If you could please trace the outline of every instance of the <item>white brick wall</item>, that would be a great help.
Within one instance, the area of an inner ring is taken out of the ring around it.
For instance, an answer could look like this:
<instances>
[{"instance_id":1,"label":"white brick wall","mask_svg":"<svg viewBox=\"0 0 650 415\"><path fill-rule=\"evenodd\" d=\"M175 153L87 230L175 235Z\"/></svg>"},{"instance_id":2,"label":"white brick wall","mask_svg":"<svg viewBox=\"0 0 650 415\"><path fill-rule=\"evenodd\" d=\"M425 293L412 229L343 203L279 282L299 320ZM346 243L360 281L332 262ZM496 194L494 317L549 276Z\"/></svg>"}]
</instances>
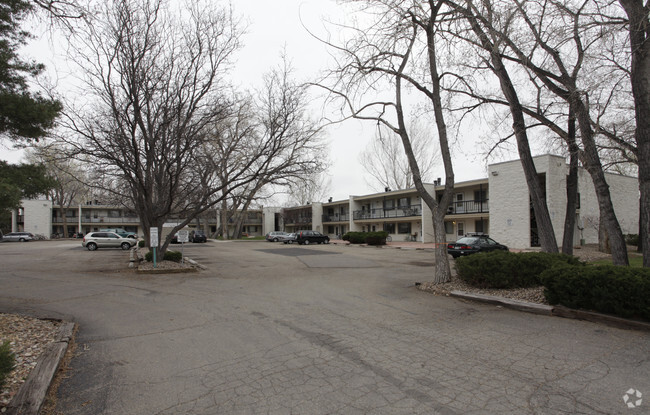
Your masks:
<instances>
[{"instance_id":1,"label":"white brick wall","mask_svg":"<svg viewBox=\"0 0 650 415\"><path fill-rule=\"evenodd\" d=\"M496 240L514 248L530 248L530 221L528 188L524 176L520 160L488 165L490 200L490 235ZM546 173L546 196L549 212L558 244L562 243L566 206L566 178L568 168L563 157L548 155L533 158L538 173ZM609 184L615 211L624 233L638 233L638 208L639 204L638 183L636 178L607 173L606 178ZM577 226L585 226L582 235L586 243L598 243L599 208L591 176L583 169L579 169L579 188L581 208L577 220ZM576 229L574 235L574 245L580 244L581 232Z\"/></svg>"},{"instance_id":2,"label":"white brick wall","mask_svg":"<svg viewBox=\"0 0 650 415\"><path fill-rule=\"evenodd\" d=\"M44 235L49 238L52 232L52 202L48 200L31 200L25 199L21 201L24 211L24 231Z\"/></svg>"}]
</instances>

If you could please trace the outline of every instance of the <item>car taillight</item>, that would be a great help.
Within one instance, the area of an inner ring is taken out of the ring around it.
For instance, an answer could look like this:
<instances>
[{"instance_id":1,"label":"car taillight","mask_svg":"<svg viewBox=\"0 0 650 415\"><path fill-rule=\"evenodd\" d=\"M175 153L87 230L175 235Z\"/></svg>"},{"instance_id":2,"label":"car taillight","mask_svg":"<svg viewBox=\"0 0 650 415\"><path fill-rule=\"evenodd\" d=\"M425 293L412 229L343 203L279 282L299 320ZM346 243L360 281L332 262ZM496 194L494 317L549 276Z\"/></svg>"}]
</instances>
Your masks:
<instances>
[{"instance_id":1,"label":"car taillight","mask_svg":"<svg viewBox=\"0 0 650 415\"><path fill-rule=\"evenodd\" d=\"M450 249L453 249L454 247L454 245L452 244L448 244L448 246L446 246Z\"/></svg>"},{"instance_id":2,"label":"car taillight","mask_svg":"<svg viewBox=\"0 0 650 415\"><path fill-rule=\"evenodd\" d=\"M459 248L462 249L466 249L464 250L471 249L472 249L472 247L467 245L463 245Z\"/></svg>"}]
</instances>

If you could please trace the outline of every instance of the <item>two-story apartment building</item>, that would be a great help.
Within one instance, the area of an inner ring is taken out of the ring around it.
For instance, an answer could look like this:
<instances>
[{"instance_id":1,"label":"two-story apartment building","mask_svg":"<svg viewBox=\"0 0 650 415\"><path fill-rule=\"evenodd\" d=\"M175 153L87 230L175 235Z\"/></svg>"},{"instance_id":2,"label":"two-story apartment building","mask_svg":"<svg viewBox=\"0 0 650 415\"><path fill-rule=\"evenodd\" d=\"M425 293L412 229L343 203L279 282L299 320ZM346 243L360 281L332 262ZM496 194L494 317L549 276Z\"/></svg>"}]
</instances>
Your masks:
<instances>
[{"instance_id":1,"label":"two-story apartment building","mask_svg":"<svg viewBox=\"0 0 650 415\"><path fill-rule=\"evenodd\" d=\"M433 242L432 213L415 188L361 195L355 195L343 200L312 203L308 205L283 208L271 207L245 212L242 224L242 231L251 236L263 235L274 230L290 232L307 229L319 231L335 239L349 231L387 231L394 241ZM445 230L448 241L453 241L468 233L482 232L513 248L531 248L539 245L535 218L520 160L488 165L488 177L455 184L452 203L446 207ZM138 218L128 209L98 204L81 205L67 210L64 221L61 208L53 207L49 201L24 201L22 211L15 213L12 229L44 234L61 233L65 222L69 235L78 232L85 233L102 228L120 227L143 235ZM535 163L558 242L562 237L566 208L566 177L569 171L564 157L549 155L534 157ZM639 194L637 178L613 174L606 174L615 211L624 233L638 233ZM598 203L591 178L583 168L579 170L579 208L576 214L575 243L597 243L599 215ZM220 224L220 214L209 213L197 224L193 223L189 227L200 226L214 234ZM436 192L439 201L444 187L440 179L433 183L425 185L429 192ZM228 222L229 229L236 224Z\"/></svg>"}]
</instances>

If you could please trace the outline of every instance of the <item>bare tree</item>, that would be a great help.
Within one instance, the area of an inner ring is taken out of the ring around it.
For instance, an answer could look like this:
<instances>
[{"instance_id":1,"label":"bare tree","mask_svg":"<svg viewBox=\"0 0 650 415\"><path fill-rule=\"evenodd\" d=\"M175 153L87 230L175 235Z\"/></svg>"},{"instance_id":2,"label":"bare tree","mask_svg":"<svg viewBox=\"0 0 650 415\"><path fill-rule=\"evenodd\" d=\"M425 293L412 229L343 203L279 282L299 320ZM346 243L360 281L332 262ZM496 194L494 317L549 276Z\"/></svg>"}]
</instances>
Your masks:
<instances>
[{"instance_id":1,"label":"bare tree","mask_svg":"<svg viewBox=\"0 0 650 415\"><path fill-rule=\"evenodd\" d=\"M650 17L650 4L641 0L619 0L628 18L627 25L629 37L631 57L630 74L630 79L634 100L636 126L634 135L637 147L637 157L639 169L640 209L640 242L643 254L643 267L650 267Z\"/></svg>"},{"instance_id":2,"label":"bare tree","mask_svg":"<svg viewBox=\"0 0 650 415\"><path fill-rule=\"evenodd\" d=\"M161 235L163 224L170 218L182 218L162 244L161 251L165 252L174 233L192 221L195 217L221 201L230 191L254 181L267 164L272 163L276 141L246 135L239 141L240 145L229 154L230 158L211 157L204 151L208 142L213 143L231 122L240 105L232 96L225 78L233 53L239 48L240 24L230 11L210 4L194 3L181 13L174 14L160 1L116 0L106 4L97 19L75 39L76 58L87 81L83 110L67 111L66 127L73 133L66 139L74 148L76 155L85 157L103 174L126 186L108 189L130 201L139 215L147 240L152 227L158 228ZM228 182L222 181L215 166L226 166Z\"/></svg>"},{"instance_id":3,"label":"bare tree","mask_svg":"<svg viewBox=\"0 0 650 415\"><path fill-rule=\"evenodd\" d=\"M322 201L326 199L331 190L331 179L326 175L320 172L316 172L307 175L294 183L288 191L289 197L288 204L295 206L295 205L302 206L315 202Z\"/></svg>"},{"instance_id":4,"label":"bare tree","mask_svg":"<svg viewBox=\"0 0 650 415\"><path fill-rule=\"evenodd\" d=\"M444 217L452 196L454 177L441 88L442 80L438 50L444 40L438 36L438 27L445 24L441 12L444 2L431 0L425 2L388 0L363 1L365 15L373 14L376 18L367 28L352 28L357 35L342 46L332 44L342 55L338 69L331 74L333 85L319 84L329 91L333 99L340 99L345 116L379 123L400 137L412 174L415 186L420 196L431 210L436 246L434 253L434 282L444 282L450 280L451 274L446 249L446 235L444 225ZM440 200L424 186L419 164L414 151L405 115L408 105L407 90L412 90L427 104L435 118L441 155L446 176L445 187Z\"/></svg>"},{"instance_id":5,"label":"bare tree","mask_svg":"<svg viewBox=\"0 0 650 415\"><path fill-rule=\"evenodd\" d=\"M413 175L408 160L403 149L400 137L385 127L378 126L376 135L359 156L359 160L361 164L372 179L368 184L373 188L378 191L388 188L395 190L400 189L414 188ZM423 182L429 182L433 180L434 169L440 162L439 152L435 151L436 146L432 137L420 122L413 120L410 125L409 136L417 162L420 167L420 172Z\"/></svg>"},{"instance_id":6,"label":"bare tree","mask_svg":"<svg viewBox=\"0 0 650 415\"><path fill-rule=\"evenodd\" d=\"M76 161L65 156L65 150L54 144L46 145L43 144L34 146L27 152L26 157L30 162L44 165L48 176L54 179L55 183L54 187L50 190L48 195L55 205L59 207L62 219L63 233L64 238L68 238L67 213L74 203L81 203L81 200L87 195L88 189L84 180L86 173L83 169L81 164Z\"/></svg>"},{"instance_id":7,"label":"bare tree","mask_svg":"<svg viewBox=\"0 0 650 415\"><path fill-rule=\"evenodd\" d=\"M322 129L318 122L310 118L307 107L309 100L306 88L292 77L292 68L284 57L283 64L265 75L263 88L255 93L256 100L249 95L241 100L242 104L226 128L215 132L214 138L206 141L203 153L214 167L221 183L227 183L221 194L232 196L221 203L222 224L239 217L237 211L246 212L263 189L278 188L295 189L297 183L302 183L320 175L327 167L326 147L322 139ZM255 177L242 186L235 181L236 188L232 188L228 185L232 180L233 165L252 166L257 170ZM264 143L264 157L257 160L250 160L250 156L256 154L245 150L255 149L258 143Z\"/></svg>"},{"instance_id":8,"label":"bare tree","mask_svg":"<svg viewBox=\"0 0 650 415\"><path fill-rule=\"evenodd\" d=\"M581 148L579 155L583 164L592 177L598 199L602 223L610 238L614 262L621 265L627 264L627 254L621 230L615 215L598 150L597 135L604 132L602 126L620 88L615 72L601 64L599 42L611 29L602 23L604 6L588 0L582 2L558 1L535 2L531 1L488 1L476 2L467 0L451 4L468 18L476 34L478 29L489 36L490 43L481 45L492 57L502 63L493 66L500 71L514 63L525 71L520 79L528 79L532 85L526 96L531 105L518 105L522 112L566 139L569 133L558 126L561 119L567 120L567 112L574 113L579 127ZM601 81L612 88L608 91L597 84ZM495 55L493 46L499 46L499 53ZM557 97L565 101L558 103ZM507 100L511 108L513 101Z\"/></svg>"}]
</instances>

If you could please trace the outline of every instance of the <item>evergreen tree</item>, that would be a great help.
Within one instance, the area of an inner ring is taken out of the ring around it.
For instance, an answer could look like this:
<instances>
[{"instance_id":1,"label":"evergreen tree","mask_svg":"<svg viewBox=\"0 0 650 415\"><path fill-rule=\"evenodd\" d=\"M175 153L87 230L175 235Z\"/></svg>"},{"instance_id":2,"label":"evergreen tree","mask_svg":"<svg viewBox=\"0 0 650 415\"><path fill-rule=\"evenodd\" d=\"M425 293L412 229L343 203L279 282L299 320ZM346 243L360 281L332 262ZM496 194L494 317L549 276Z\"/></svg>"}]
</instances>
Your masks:
<instances>
[{"instance_id":1,"label":"evergreen tree","mask_svg":"<svg viewBox=\"0 0 650 415\"><path fill-rule=\"evenodd\" d=\"M30 91L28 85L28 79L37 75L45 68L42 64L22 60L17 53L18 48L26 43L31 36L28 32L21 30L20 25L25 16L33 10L32 3L21 0L0 0L0 133L14 141L25 140L37 140L45 135L48 129L52 127L55 119L62 108L60 102L46 98L39 94Z\"/></svg>"}]
</instances>

